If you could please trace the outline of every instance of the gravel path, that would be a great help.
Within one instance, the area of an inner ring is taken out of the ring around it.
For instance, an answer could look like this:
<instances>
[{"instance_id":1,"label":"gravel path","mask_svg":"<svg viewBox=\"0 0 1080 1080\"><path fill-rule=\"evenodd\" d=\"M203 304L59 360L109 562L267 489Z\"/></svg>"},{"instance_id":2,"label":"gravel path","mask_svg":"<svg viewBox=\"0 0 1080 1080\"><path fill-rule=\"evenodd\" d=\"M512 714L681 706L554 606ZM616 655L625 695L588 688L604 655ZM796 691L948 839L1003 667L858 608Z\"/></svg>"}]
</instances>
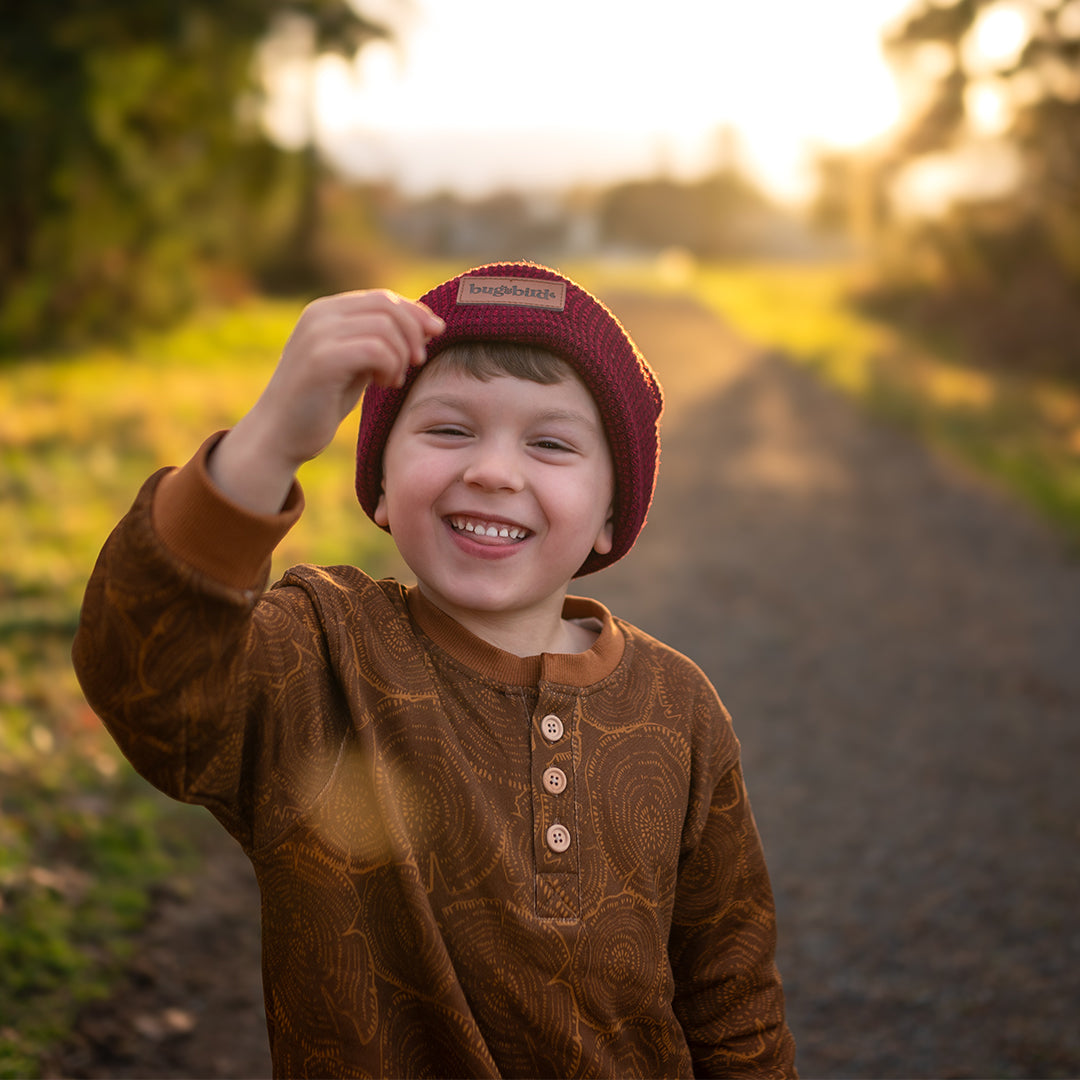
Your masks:
<instances>
[{"instance_id":1,"label":"gravel path","mask_svg":"<svg viewBox=\"0 0 1080 1080\"><path fill-rule=\"evenodd\" d=\"M708 314L687 307L673 331L669 305L615 303L668 388L670 402L661 479L649 524L631 558L597 578L593 592L620 613L694 657L709 674L734 716L777 897L781 933L780 956L801 1071L806 1077L1080 1077L1080 566L1023 510L899 434L868 422L840 398L782 360L748 350Z\"/></svg>"},{"instance_id":2,"label":"gravel path","mask_svg":"<svg viewBox=\"0 0 1080 1080\"><path fill-rule=\"evenodd\" d=\"M714 317L687 302L608 297L660 374L669 398L660 486L648 526L631 558L579 586L700 662L735 716L748 779L776 890L781 932L780 959L803 1077L1078 1077L1080 1070L1080 568L1026 512L906 438L863 419L847 403L780 359L746 348ZM163 897L126 989L91 1012L50 1071L57 1076L263 1076L268 1069L258 992L257 897L238 848L215 833L208 841L210 886L180 887Z\"/></svg>"}]
</instances>

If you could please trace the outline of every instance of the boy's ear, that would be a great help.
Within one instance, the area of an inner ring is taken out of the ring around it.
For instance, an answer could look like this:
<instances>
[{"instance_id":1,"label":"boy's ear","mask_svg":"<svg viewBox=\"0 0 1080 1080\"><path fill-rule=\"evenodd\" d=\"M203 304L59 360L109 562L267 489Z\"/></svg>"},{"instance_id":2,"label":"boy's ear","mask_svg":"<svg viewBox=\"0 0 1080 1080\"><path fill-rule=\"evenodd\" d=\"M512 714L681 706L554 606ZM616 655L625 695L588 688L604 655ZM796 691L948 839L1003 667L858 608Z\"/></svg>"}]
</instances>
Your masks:
<instances>
[{"instance_id":1,"label":"boy's ear","mask_svg":"<svg viewBox=\"0 0 1080 1080\"><path fill-rule=\"evenodd\" d=\"M380 490L380 494L372 516L375 523L382 528L387 528L389 523L386 499L385 490Z\"/></svg>"},{"instance_id":2,"label":"boy's ear","mask_svg":"<svg viewBox=\"0 0 1080 1080\"><path fill-rule=\"evenodd\" d=\"M610 552L613 546L613 532L614 528L613 519L613 507L609 507L608 515L593 545L593 550L600 555L604 555Z\"/></svg>"}]
</instances>

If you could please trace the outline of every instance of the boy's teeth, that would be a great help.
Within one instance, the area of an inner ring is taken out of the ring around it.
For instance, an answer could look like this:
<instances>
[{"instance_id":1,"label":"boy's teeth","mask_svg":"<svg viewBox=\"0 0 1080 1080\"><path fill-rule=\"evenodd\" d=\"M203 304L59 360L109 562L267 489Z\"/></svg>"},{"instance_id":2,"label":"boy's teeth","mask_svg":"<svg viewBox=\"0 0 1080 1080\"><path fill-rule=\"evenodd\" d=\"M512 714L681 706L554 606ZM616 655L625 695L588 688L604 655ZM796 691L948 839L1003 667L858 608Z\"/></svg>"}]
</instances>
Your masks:
<instances>
[{"instance_id":1,"label":"boy's teeth","mask_svg":"<svg viewBox=\"0 0 1080 1080\"><path fill-rule=\"evenodd\" d=\"M454 527L460 531L467 531L479 535L497 538L519 539L526 535L526 530L515 527L502 526L498 527L491 525L486 526L459 518L453 520Z\"/></svg>"}]
</instances>

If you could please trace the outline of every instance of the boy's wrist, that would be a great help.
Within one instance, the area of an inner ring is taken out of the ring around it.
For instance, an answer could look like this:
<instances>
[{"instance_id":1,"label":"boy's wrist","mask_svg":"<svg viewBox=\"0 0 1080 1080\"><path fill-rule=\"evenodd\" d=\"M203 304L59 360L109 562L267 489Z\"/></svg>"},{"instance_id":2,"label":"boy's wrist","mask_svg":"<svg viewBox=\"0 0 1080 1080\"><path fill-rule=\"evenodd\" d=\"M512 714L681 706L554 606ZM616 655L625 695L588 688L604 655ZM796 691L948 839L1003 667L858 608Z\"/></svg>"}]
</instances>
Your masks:
<instances>
[{"instance_id":1,"label":"boy's wrist","mask_svg":"<svg viewBox=\"0 0 1080 1080\"><path fill-rule=\"evenodd\" d=\"M264 585L272 552L303 511L303 497L298 485L293 485L278 513L260 514L237 504L210 479L208 461L223 441L221 433L208 440L185 466L166 475L161 481L154 495L152 514L153 527L162 543L180 560L218 582L238 589L259 590Z\"/></svg>"},{"instance_id":2,"label":"boy's wrist","mask_svg":"<svg viewBox=\"0 0 1080 1080\"><path fill-rule=\"evenodd\" d=\"M249 413L211 449L207 459L207 473L212 483L230 500L251 513L274 516L282 510L294 485L300 463L282 458L275 439L262 435L256 418Z\"/></svg>"}]
</instances>

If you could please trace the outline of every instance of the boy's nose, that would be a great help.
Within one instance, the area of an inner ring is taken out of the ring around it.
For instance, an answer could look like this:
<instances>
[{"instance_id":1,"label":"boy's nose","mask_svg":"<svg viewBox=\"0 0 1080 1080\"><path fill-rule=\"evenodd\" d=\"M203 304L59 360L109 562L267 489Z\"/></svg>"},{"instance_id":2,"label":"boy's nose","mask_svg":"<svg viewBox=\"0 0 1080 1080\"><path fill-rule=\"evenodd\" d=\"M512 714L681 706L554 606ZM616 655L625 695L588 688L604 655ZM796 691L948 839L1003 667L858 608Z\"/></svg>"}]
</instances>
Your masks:
<instances>
[{"instance_id":1,"label":"boy's nose","mask_svg":"<svg viewBox=\"0 0 1080 1080\"><path fill-rule=\"evenodd\" d=\"M463 474L464 483L488 490L520 490L523 485L523 476L514 456L508 449L494 444L486 446L480 445L470 457Z\"/></svg>"}]
</instances>

